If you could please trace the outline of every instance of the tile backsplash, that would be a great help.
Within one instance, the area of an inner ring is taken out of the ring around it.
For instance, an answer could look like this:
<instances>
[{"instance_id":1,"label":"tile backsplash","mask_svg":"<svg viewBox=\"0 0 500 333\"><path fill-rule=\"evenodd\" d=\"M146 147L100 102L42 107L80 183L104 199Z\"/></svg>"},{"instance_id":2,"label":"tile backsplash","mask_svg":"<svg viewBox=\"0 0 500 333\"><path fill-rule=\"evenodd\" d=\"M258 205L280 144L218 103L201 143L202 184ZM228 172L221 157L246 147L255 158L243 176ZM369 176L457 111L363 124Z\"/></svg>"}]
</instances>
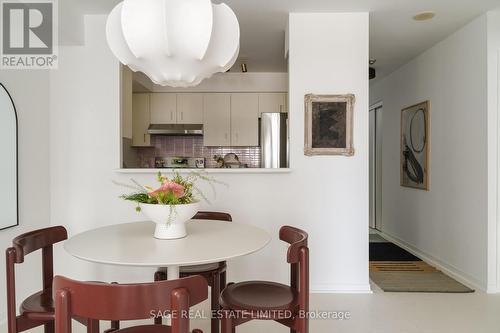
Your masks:
<instances>
[{"instance_id":1,"label":"tile backsplash","mask_svg":"<svg viewBox=\"0 0 500 333\"><path fill-rule=\"evenodd\" d=\"M176 156L183 157L205 157L205 168L214 168L218 165L213 158L215 154L223 157L228 153L234 153L238 156L241 163L245 164L250 168L256 168L260 167L261 156L260 153L260 147L207 147L203 146L203 136L171 136L151 135L151 147L124 147L124 149L130 149L134 150L134 154L125 154L135 156L135 163L130 161L123 167L132 168L154 168L154 157L172 157Z\"/></svg>"}]
</instances>

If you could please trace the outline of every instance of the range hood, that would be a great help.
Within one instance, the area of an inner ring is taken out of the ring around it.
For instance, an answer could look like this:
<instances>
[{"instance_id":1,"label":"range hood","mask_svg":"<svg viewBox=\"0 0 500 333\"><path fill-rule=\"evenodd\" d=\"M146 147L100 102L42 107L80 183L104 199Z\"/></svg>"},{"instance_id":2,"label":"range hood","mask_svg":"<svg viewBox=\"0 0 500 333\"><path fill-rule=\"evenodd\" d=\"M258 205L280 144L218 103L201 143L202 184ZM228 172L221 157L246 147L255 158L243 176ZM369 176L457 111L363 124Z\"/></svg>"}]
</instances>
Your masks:
<instances>
[{"instance_id":1,"label":"range hood","mask_svg":"<svg viewBox=\"0 0 500 333\"><path fill-rule=\"evenodd\" d=\"M173 135L171 136L178 135L203 135L203 124L151 124L148 129L148 134L159 135Z\"/></svg>"}]
</instances>

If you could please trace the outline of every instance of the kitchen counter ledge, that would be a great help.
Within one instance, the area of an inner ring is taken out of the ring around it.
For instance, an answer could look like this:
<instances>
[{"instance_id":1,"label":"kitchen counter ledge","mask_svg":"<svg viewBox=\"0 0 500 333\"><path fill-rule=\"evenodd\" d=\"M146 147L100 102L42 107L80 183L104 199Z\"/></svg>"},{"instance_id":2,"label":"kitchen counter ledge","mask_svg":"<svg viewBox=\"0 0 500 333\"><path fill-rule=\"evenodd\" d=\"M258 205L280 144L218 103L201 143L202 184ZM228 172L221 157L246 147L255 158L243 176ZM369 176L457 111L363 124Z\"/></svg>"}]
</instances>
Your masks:
<instances>
[{"instance_id":1,"label":"kitchen counter ledge","mask_svg":"<svg viewBox=\"0 0 500 333\"><path fill-rule=\"evenodd\" d=\"M207 168L205 169L175 169L177 171L180 173L187 173L193 171L199 171L201 170L213 174L268 174L291 173L293 169L287 168L276 168L272 169L262 168ZM133 168L127 169L122 168L114 170L118 173L129 174L148 174L161 172L164 173L172 173L174 169L170 169L166 168L159 169Z\"/></svg>"}]
</instances>

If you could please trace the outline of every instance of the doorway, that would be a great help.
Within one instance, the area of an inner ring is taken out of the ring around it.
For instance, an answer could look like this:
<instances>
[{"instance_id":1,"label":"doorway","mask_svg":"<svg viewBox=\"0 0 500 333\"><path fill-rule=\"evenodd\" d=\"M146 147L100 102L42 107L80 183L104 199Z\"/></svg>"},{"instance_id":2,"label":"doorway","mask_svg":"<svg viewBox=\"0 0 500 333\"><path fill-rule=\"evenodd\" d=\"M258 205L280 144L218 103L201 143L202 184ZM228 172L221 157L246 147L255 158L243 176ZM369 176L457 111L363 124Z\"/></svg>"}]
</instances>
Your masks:
<instances>
[{"instance_id":1,"label":"doorway","mask_svg":"<svg viewBox=\"0 0 500 333\"><path fill-rule=\"evenodd\" d=\"M370 180L370 219L369 224L370 228L381 231L382 225L382 111L383 107L381 102L372 105L369 111L369 158Z\"/></svg>"}]
</instances>

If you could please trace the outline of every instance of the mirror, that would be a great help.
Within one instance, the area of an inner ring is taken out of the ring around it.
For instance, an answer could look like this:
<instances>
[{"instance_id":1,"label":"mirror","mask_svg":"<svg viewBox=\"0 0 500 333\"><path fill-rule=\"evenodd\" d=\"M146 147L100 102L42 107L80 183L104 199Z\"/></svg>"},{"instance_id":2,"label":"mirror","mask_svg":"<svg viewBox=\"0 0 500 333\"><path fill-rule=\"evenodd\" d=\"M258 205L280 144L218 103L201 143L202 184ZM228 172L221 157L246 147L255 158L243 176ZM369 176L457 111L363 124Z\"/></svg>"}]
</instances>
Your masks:
<instances>
[{"instance_id":1,"label":"mirror","mask_svg":"<svg viewBox=\"0 0 500 333\"><path fill-rule=\"evenodd\" d=\"M2 163L0 163L0 229L3 229L18 225L18 171L17 161L18 157L17 144L17 116L15 107L12 98L4 86L0 82L0 151Z\"/></svg>"}]
</instances>

